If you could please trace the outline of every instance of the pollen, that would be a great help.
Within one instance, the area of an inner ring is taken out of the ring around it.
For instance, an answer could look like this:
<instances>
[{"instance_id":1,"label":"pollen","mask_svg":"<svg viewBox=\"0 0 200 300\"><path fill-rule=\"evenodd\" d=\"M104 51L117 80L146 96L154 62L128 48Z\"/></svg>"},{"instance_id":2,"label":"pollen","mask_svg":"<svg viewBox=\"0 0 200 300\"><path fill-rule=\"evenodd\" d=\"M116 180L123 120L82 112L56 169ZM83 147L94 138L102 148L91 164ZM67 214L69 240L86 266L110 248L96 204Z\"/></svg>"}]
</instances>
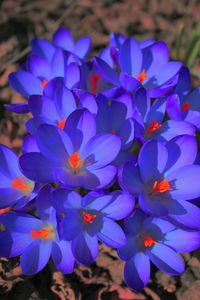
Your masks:
<instances>
[{"instance_id":1,"label":"pollen","mask_svg":"<svg viewBox=\"0 0 200 300\"><path fill-rule=\"evenodd\" d=\"M46 86L48 82L45 78L42 83L40 85L41 89L44 89L45 85Z\"/></svg>"},{"instance_id":2,"label":"pollen","mask_svg":"<svg viewBox=\"0 0 200 300\"><path fill-rule=\"evenodd\" d=\"M146 134L150 134L154 132L160 128L161 128L162 125L157 122L156 120L152 120L150 124L148 125L146 130Z\"/></svg>"},{"instance_id":3,"label":"pollen","mask_svg":"<svg viewBox=\"0 0 200 300\"><path fill-rule=\"evenodd\" d=\"M142 84L147 77L147 72L146 74L145 70L141 70L143 71L139 74L138 79L141 84Z\"/></svg>"},{"instance_id":4,"label":"pollen","mask_svg":"<svg viewBox=\"0 0 200 300\"><path fill-rule=\"evenodd\" d=\"M75 173L77 173L83 165L83 161L79 156L78 152L74 152L68 159L68 161L69 165L74 172Z\"/></svg>"},{"instance_id":5,"label":"pollen","mask_svg":"<svg viewBox=\"0 0 200 300\"><path fill-rule=\"evenodd\" d=\"M145 237L143 243L144 241L144 246L146 247L150 247L155 244L156 244L158 243L154 240L153 239L151 236L147 236Z\"/></svg>"},{"instance_id":6,"label":"pollen","mask_svg":"<svg viewBox=\"0 0 200 300\"><path fill-rule=\"evenodd\" d=\"M187 102L182 106L181 110L184 111L185 111L189 110L190 106L190 104L191 103Z\"/></svg>"},{"instance_id":7,"label":"pollen","mask_svg":"<svg viewBox=\"0 0 200 300\"><path fill-rule=\"evenodd\" d=\"M51 239L51 240L55 239L55 233L53 229L53 227L49 227L47 230L47 228L43 228L40 230L39 231L35 230L31 231L31 237L34 239L40 238L42 241L46 239Z\"/></svg>"},{"instance_id":8,"label":"pollen","mask_svg":"<svg viewBox=\"0 0 200 300\"><path fill-rule=\"evenodd\" d=\"M12 180L12 182L11 186L16 189L22 191L26 192L30 192L31 190L31 189L27 182L20 176L16 177L18 178Z\"/></svg>"},{"instance_id":9,"label":"pollen","mask_svg":"<svg viewBox=\"0 0 200 300\"><path fill-rule=\"evenodd\" d=\"M12 210L12 207L5 207L7 208L0 209L0 215L4 215L3 214Z\"/></svg>"},{"instance_id":10,"label":"pollen","mask_svg":"<svg viewBox=\"0 0 200 300\"><path fill-rule=\"evenodd\" d=\"M58 128L62 129L63 130L65 126L67 119L67 118L62 119L64 120L57 120L57 124Z\"/></svg>"},{"instance_id":11,"label":"pollen","mask_svg":"<svg viewBox=\"0 0 200 300\"><path fill-rule=\"evenodd\" d=\"M164 193L165 192L169 191L171 187L169 183L166 179L163 179L159 184L156 180L153 185L152 192Z\"/></svg>"},{"instance_id":12,"label":"pollen","mask_svg":"<svg viewBox=\"0 0 200 300\"><path fill-rule=\"evenodd\" d=\"M114 130L111 130L111 132L114 136L116 134L116 130L112 129Z\"/></svg>"},{"instance_id":13,"label":"pollen","mask_svg":"<svg viewBox=\"0 0 200 300\"><path fill-rule=\"evenodd\" d=\"M90 74L89 80L91 88L92 93L95 94L97 93L97 84L100 78L100 74L92 74L91 76Z\"/></svg>"},{"instance_id":14,"label":"pollen","mask_svg":"<svg viewBox=\"0 0 200 300\"><path fill-rule=\"evenodd\" d=\"M92 224L97 215L96 214L92 214L94 215L84 212L82 212L83 220L84 222Z\"/></svg>"}]
</instances>

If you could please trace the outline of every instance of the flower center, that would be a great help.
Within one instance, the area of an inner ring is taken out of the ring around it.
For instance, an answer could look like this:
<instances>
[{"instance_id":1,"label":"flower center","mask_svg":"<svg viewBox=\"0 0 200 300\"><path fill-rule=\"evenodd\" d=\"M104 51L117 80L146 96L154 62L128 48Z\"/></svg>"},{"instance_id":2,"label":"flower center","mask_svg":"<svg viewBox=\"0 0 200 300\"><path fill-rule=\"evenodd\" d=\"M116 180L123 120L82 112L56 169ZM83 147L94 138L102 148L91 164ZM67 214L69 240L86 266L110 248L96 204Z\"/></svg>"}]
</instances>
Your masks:
<instances>
[{"instance_id":1,"label":"flower center","mask_svg":"<svg viewBox=\"0 0 200 300\"><path fill-rule=\"evenodd\" d=\"M150 124L147 126L146 130L146 134L150 134L154 132L159 129L162 125L157 122L156 120L152 120Z\"/></svg>"},{"instance_id":2,"label":"flower center","mask_svg":"<svg viewBox=\"0 0 200 300\"><path fill-rule=\"evenodd\" d=\"M115 135L116 134L116 130L112 129L111 132L111 134Z\"/></svg>"},{"instance_id":3,"label":"flower center","mask_svg":"<svg viewBox=\"0 0 200 300\"><path fill-rule=\"evenodd\" d=\"M64 120L57 120L57 124L58 128L62 129L63 130L65 126L67 119L67 118L62 119Z\"/></svg>"},{"instance_id":4,"label":"flower center","mask_svg":"<svg viewBox=\"0 0 200 300\"><path fill-rule=\"evenodd\" d=\"M12 210L12 209L11 205L10 207L7 207L3 209L0 209L0 215L1 215Z\"/></svg>"},{"instance_id":5,"label":"flower center","mask_svg":"<svg viewBox=\"0 0 200 300\"><path fill-rule=\"evenodd\" d=\"M19 176L17 178L12 180L12 185L11 183L12 188L14 188L22 192L28 193L31 192L32 188L24 179L23 177Z\"/></svg>"},{"instance_id":6,"label":"flower center","mask_svg":"<svg viewBox=\"0 0 200 300\"><path fill-rule=\"evenodd\" d=\"M44 89L45 85L46 86L48 82L45 78L42 83L40 85L41 89Z\"/></svg>"},{"instance_id":7,"label":"flower center","mask_svg":"<svg viewBox=\"0 0 200 300\"><path fill-rule=\"evenodd\" d=\"M82 212L83 220L84 222L92 224L97 215L96 214L92 214L94 215L84 212Z\"/></svg>"},{"instance_id":8,"label":"flower center","mask_svg":"<svg viewBox=\"0 0 200 300\"><path fill-rule=\"evenodd\" d=\"M47 228L43 228L40 230L39 231L35 230L31 231L31 237L34 239L40 238L42 241L46 239L54 240L55 238L55 233L53 227L49 227L47 230Z\"/></svg>"},{"instance_id":9,"label":"flower center","mask_svg":"<svg viewBox=\"0 0 200 300\"><path fill-rule=\"evenodd\" d=\"M153 239L151 236L145 236L145 237L143 241L145 247L150 247L154 244L156 244L158 243L154 240Z\"/></svg>"},{"instance_id":10,"label":"flower center","mask_svg":"<svg viewBox=\"0 0 200 300\"><path fill-rule=\"evenodd\" d=\"M92 93L95 94L97 93L97 83L100 78L100 74L92 74L91 76L90 74L89 80L91 87Z\"/></svg>"},{"instance_id":11,"label":"flower center","mask_svg":"<svg viewBox=\"0 0 200 300\"><path fill-rule=\"evenodd\" d=\"M156 180L153 185L152 192L156 192L163 193L170 190L171 187L169 183L166 179L163 179L159 184Z\"/></svg>"},{"instance_id":12,"label":"flower center","mask_svg":"<svg viewBox=\"0 0 200 300\"><path fill-rule=\"evenodd\" d=\"M83 165L83 161L79 156L78 152L74 152L68 159L68 161L69 165L74 172L75 173L77 173L79 170Z\"/></svg>"},{"instance_id":13,"label":"flower center","mask_svg":"<svg viewBox=\"0 0 200 300\"><path fill-rule=\"evenodd\" d=\"M182 106L181 110L184 111L185 111L189 110L190 106L190 104L191 103L187 102Z\"/></svg>"},{"instance_id":14,"label":"flower center","mask_svg":"<svg viewBox=\"0 0 200 300\"><path fill-rule=\"evenodd\" d=\"M141 84L142 84L147 77L147 72L146 74L145 70L141 70L143 71L139 74L138 79Z\"/></svg>"}]
</instances>

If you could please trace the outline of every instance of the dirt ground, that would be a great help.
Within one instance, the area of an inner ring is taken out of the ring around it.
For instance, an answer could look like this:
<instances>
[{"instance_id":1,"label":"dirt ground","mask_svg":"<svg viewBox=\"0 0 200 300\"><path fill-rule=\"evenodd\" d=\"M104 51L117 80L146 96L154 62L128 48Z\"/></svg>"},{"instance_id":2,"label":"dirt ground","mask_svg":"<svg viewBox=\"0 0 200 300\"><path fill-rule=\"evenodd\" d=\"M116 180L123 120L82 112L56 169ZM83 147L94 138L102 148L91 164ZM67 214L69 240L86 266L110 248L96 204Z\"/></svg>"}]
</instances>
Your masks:
<instances>
[{"instance_id":1,"label":"dirt ground","mask_svg":"<svg viewBox=\"0 0 200 300\"><path fill-rule=\"evenodd\" d=\"M196 28L200 21L200 0L192 0L95 0L72 1L66 0L30 0L0 0L0 138L0 142L19 152L23 137L26 133L24 123L30 116L23 116L8 112L2 106L6 103L24 101L20 96L14 93L8 85L7 80L8 74L18 68L19 64L24 62L29 50L28 45L32 38L37 37L51 39L52 33L62 24L71 30L75 38L85 35L91 35L93 43L93 55L103 47L107 46L110 32L115 31L134 37L140 40L147 38L166 41L169 45L171 56L175 59L175 52L174 48L177 31L182 25L185 29L184 39L186 45L191 35L192 29ZM141 300L145 299L164 300L200 300L200 250L184 255L186 267L184 274L180 277L175 277L163 274L152 266L151 281L142 293L135 293L127 288L123 281L123 263L118 258L115 250L111 250L105 246L101 245L98 260L89 267L77 266L73 275L65 276L56 270L52 262L40 273L32 277L23 276L19 267L19 259L0 259L0 300L42 300L61 299L94 300L98 299L107 300ZM194 67L195 72L200 72L200 63L198 58ZM194 86L200 84L199 77L194 77Z\"/></svg>"}]
</instances>

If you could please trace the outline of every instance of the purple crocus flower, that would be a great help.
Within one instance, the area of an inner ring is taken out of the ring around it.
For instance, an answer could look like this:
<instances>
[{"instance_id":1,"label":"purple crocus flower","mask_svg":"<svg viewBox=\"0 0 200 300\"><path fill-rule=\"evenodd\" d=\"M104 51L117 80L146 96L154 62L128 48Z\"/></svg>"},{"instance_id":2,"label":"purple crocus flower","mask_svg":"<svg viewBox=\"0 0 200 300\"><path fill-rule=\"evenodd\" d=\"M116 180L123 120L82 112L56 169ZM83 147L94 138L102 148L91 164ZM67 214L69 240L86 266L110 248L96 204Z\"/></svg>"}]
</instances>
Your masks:
<instances>
[{"instance_id":1,"label":"purple crocus flower","mask_svg":"<svg viewBox=\"0 0 200 300\"><path fill-rule=\"evenodd\" d=\"M48 262L51 256L58 270L66 274L74 272L73 271L75 260L71 250L71 244L70 242L59 239L57 228L56 210L52 207L45 207L45 211L37 210L40 214L40 219L24 213L9 212L0 217L0 223L5 226L5 230L0 233L0 257L13 257L21 255L20 265L23 273L30 276L36 274L44 268ZM40 201L44 207L44 202L49 201L46 199L51 191L51 187L47 186L43 188L38 196L38 201Z\"/></svg>"},{"instance_id":2,"label":"purple crocus flower","mask_svg":"<svg viewBox=\"0 0 200 300\"><path fill-rule=\"evenodd\" d=\"M126 241L124 233L120 226L114 220L120 220L127 216L132 212L134 205L134 198L128 194L121 191L117 191L107 194L102 194L91 192L82 198L78 193L69 191L65 189L57 189L52 194L52 203L58 212L65 214L62 224L61 234L62 238L72 242L72 251L74 256L78 262L85 265L89 265L94 261L98 254L98 240L111 247L118 248L126 243Z\"/></svg>"},{"instance_id":3,"label":"purple crocus flower","mask_svg":"<svg viewBox=\"0 0 200 300\"><path fill-rule=\"evenodd\" d=\"M200 197L200 186L197 180L200 175L200 166L192 164L195 160L197 152L197 144L195 138L190 136L181 136L173 139L164 146L161 142L155 141L149 141L145 143L140 151L138 159L138 165L128 162L119 170L119 181L121 186L126 190L136 196L138 196L140 208L147 213L157 216L165 216L182 226L193 228L200 228L200 209L187 200L191 200Z\"/></svg>"},{"instance_id":4,"label":"purple crocus flower","mask_svg":"<svg viewBox=\"0 0 200 300\"><path fill-rule=\"evenodd\" d=\"M125 90L132 91L143 85L146 90L148 90L149 96L154 98L163 96L170 92L178 81L178 74L182 65L180 62L168 62L168 48L164 42L159 42L151 43L145 48L141 49L139 44L133 38L127 38L121 46L119 50L119 62L120 76L103 60L97 57L95 59L97 69L100 75L113 85L118 87L122 86Z\"/></svg>"},{"instance_id":5,"label":"purple crocus flower","mask_svg":"<svg viewBox=\"0 0 200 300\"><path fill-rule=\"evenodd\" d=\"M70 32L70 31L63 27L60 27L54 34L52 42L56 46L74 54L79 57L79 58L84 59L88 56L90 50L91 44L91 39L89 36L80 38L75 44L73 37Z\"/></svg>"},{"instance_id":6,"label":"purple crocus flower","mask_svg":"<svg viewBox=\"0 0 200 300\"><path fill-rule=\"evenodd\" d=\"M200 88L198 87L192 91L191 90L192 86L191 85L191 77L188 68L184 67L183 67L180 72L179 79L175 90L174 93L167 98L167 107L166 105L168 115L171 119L179 121L182 120L186 121L194 125L199 129L200 129L200 106L199 102L200 94Z\"/></svg>"},{"instance_id":7,"label":"purple crocus flower","mask_svg":"<svg viewBox=\"0 0 200 300\"><path fill-rule=\"evenodd\" d=\"M177 252L186 252L196 250L200 245L200 232L182 230L177 228L171 223L161 218L149 217L139 210L136 210L132 216L125 221L125 231L127 238L127 243L118 250L119 257L126 261L124 271L124 276L126 284L131 288L137 291L142 290L148 283L150 275L150 261L158 267L162 272L176 276L181 274L184 270L184 262Z\"/></svg>"},{"instance_id":8,"label":"purple crocus flower","mask_svg":"<svg viewBox=\"0 0 200 300\"><path fill-rule=\"evenodd\" d=\"M25 205L36 197L38 189L38 184L36 184L32 181L26 177L24 175L19 168L17 155L10 149L3 145L0 145L0 179L1 183L0 192L0 208L4 208L9 207L13 205L18 208L25 206Z\"/></svg>"},{"instance_id":9,"label":"purple crocus flower","mask_svg":"<svg viewBox=\"0 0 200 300\"><path fill-rule=\"evenodd\" d=\"M89 189L103 188L112 183L116 172L116 168L110 164L118 154L120 150L121 144L120 138L111 134L100 134L96 135L96 122L94 117L87 109L81 109L75 111L70 115L66 124L64 130L59 130L55 127L51 125L41 125L35 135L40 153L36 152L27 153L21 156L20 161L20 165L25 175L33 180L47 183L56 181L62 185L71 188L78 187L82 187Z\"/></svg>"}]
</instances>

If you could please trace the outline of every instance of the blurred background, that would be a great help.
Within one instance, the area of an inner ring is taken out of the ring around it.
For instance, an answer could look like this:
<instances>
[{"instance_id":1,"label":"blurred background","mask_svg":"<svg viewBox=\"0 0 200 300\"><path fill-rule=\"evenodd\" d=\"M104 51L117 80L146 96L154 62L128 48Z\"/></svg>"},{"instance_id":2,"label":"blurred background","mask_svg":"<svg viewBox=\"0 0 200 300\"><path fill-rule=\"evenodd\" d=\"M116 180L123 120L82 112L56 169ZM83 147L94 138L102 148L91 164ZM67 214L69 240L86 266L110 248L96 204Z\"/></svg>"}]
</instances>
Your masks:
<instances>
[{"instance_id":1,"label":"blurred background","mask_svg":"<svg viewBox=\"0 0 200 300\"><path fill-rule=\"evenodd\" d=\"M147 38L152 38L158 40L164 40L169 46L171 58L182 60L190 68L193 78L193 86L200 85L200 0L81 0L0 0L0 142L19 152L23 138L26 133L24 123L30 116L17 115L4 109L3 104L25 101L9 87L7 79L9 74L18 69L19 65L24 62L30 50L29 43L35 37L51 40L53 32L61 25L70 29L75 39L85 35L91 35L93 44L92 55L97 54L100 49L107 46L109 41L109 36L112 31L122 33L140 40ZM142 293L135 293L127 289L123 281L123 262L119 261L115 251L101 245L100 254L96 262L89 267L78 266L73 275L65 276L55 270L51 261L43 271L32 277L22 276L17 259L0 259L0 300L7 300L47 300L56 299L115 300L119 299L132 300L152 299L157 300L200 300L200 251L184 255L186 266L185 273L180 277L172 277L152 268L152 276L149 284Z\"/></svg>"}]
</instances>

